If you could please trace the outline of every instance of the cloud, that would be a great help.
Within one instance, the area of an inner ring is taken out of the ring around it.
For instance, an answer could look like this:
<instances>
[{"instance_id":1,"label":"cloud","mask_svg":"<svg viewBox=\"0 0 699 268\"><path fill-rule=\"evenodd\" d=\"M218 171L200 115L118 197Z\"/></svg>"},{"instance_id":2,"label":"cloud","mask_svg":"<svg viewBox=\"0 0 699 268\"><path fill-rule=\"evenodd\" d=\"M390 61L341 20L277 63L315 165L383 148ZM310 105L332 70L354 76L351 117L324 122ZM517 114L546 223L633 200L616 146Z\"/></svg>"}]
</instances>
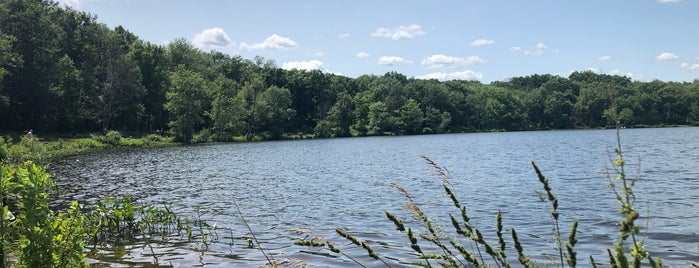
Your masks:
<instances>
[{"instance_id":1,"label":"cloud","mask_svg":"<svg viewBox=\"0 0 699 268\"><path fill-rule=\"evenodd\" d=\"M422 30L420 25L414 24L406 26L399 26L392 29L387 28L383 27L377 28L373 33L372 31L371 36L390 38L394 40L407 39L413 39L417 36L425 34Z\"/></svg>"},{"instance_id":2,"label":"cloud","mask_svg":"<svg viewBox=\"0 0 699 268\"><path fill-rule=\"evenodd\" d=\"M378 60L378 64L381 65L386 65L391 66L399 64L406 64L411 63L411 62L400 57L394 56L383 56Z\"/></svg>"},{"instance_id":3,"label":"cloud","mask_svg":"<svg viewBox=\"0 0 699 268\"><path fill-rule=\"evenodd\" d=\"M604 74L621 76L625 76L630 78L633 80L642 81L646 78L643 75L631 73L632 72L626 72L618 69L614 69L606 72L606 73L597 68L592 67L588 67L585 71L591 71L598 74ZM572 74L573 70L571 70L570 72L569 70L569 75Z\"/></svg>"},{"instance_id":4,"label":"cloud","mask_svg":"<svg viewBox=\"0 0 699 268\"><path fill-rule=\"evenodd\" d=\"M268 50L266 49L283 50L295 48L299 45L296 42L288 38L280 36L276 34L272 34L272 35L266 38L262 43L254 44L248 44L244 42L241 42L240 49L245 50L251 51L256 50Z\"/></svg>"},{"instance_id":5,"label":"cloud","mask_svg":"<svg viewBox=\"0 0 699 268\"><path fill-rule=\"evenodd\" d=\"M600 61L607 61L612 59L612 57L607 55L603 56L601 56L597 58Z\"/></svg>"},{"instance_id":6,"label":"cloud","mask_svg":"<svg viewBox=\"0 0 699 268\"><path fill-rule=\"evenodd\" d=\"M510 48L510 51L513 52L521 53L525 55L532 56L538 56L551 52L558 52L558 49L553 49L549 48L545 43L539 42L534 46L527 49L522 49L522 48L518 46L514 46Z\"/></svg>"},{"instance_id":7,"label":"cloud","mask_svg":"<svg viewBox=\"0 0 699 268\"><path fill-rule=\"evenodd\" d=\"M610 75L612 75L625 76L630 78L633 80L642 80L643 78L643 76L629 72L626 72L616 69L606 72Z\"/></svg>"},{"instance_id":8,"label":"cloud","mask_svg":"<svg viewBox=\"0 0 699 268\"><path fill-rule=\"evenodd\" d=\"M536 44L536 46L532 49L528 49L524 51L524 54L527 55L532 55L536 56L541 55L548 49L548 46L543 43L540 42Z\"/></svg>"},{"instance_id":9,"label":"cloud","mask_svg":"<svg viewBox=\"0 0 699 268\"><path fill-rule=\"evenodd\" d=\"M321 57L325 55L325 53L321 51L317 51L319 52L310 53L309 55L313 56L314 57Z\"/></svg>"},{"instance_id":10,"label":"cloud","mask_svg":"<svg viewBox=\"0 0 699 268\"><path fill-rule=\"evenodd\" d=\"M223 29L216 27L208 29L204 30L193 38L193 44L199 48L208 46L215 47L224 47L230 45L234 43L226 34Z\"/></svg>"},{"instance_id":11,"label":"cloud","mask_svg":"<svg viewBox=\"0 0 699 268\"><path fill-rule=\"evenodd\" d=\"M350 37L352 35L348 33L342 33L338 35L338 38L341 39L346 39Z\"/></svg>"},{"instance_id":12,"label":"cloud","mask_svg":"<svg viewBox=\"0 0 699 268\"><path fill-rule=\"evenodd\" d=\"M478 39L471 42L471 46L475 46L473 47L479 46L490 45L495 43L495 41L494 40L482 39Z\"/></svg>"},{"instance_id":13,"label":"cloud","mask_svg":"<svg viewBox=\"0 0 699 268\"><path fill-rule=\"evenodd\" d=\"M446 73L442 72L432 73L421 76L415 77L418 79L436 79L441 81L452 80L483 80L483 73L478 73L470 70L466 70L461 72L456 72Z\"/></svg>"},{"instance_id":14,"label":"cloud","mask_svg":"<svg viewBox=\"0 0 699 268\"><path fill-rule=\"evenodd\" d=\"M68 7L70 7L77 10L78 9L79 9L81 4L81 0L59 0L55 1L62 5Z\"/></svg>"},{"instance_id":15,"label":"cloud","mask_svg":"<svg viewBox=\"0 0 699 268\"><path fill-rule=\"evenodd\" d=\"M429 57L421 61L421 65L422 65L429 69L440 68L453 68L486 63L487 61L477 56L472 56L464 58L453 57L440 54L436 54Z\"/></svg>"},{"instance_id":16,"label":"cloud","mask_svg":"<svg viewBox=\"0 0 699 268\"><path fill-rule=\"evenodd\" d=\"M673 3L677 3L682 1L684 0L657 0L657 2L662 4Z\"/></svg>"},{"instance_id":17,"label":"cloud","mask_svg":"<svg viewBox=\"0 0 699 268\"><path fill-rule=\"evenodd\" d=\"M356 56L358 58L366 58L370 56L370 54L366 52L361 51L361 52L356 53L355 57Z\"/></svg>"},{"instance_id":18,"label":"cloud","mask_svg":"<svg viewBox=\"0 0 699 268\"><path fill-rule=\"evenodd\" d=\"M699 63L696 64L682 63L681 62L680 67L681 69L688 70L699 70Z\"/></svg>"},{"instance_id":19,"label":"cloud","mask_svg":"<svg viewBox=\"0 0 699 268\"><path fill-rule=\"evenodd\" d=\"M660 62L663 61L669 61L679 59L679 57L672 53L668 52L663 52L656 57L656 60Z\"/></svg>"},{"instance_id":20,"label":"cloud","mask_svg":"<svg viewBox=\"0 0 699 268\"><path fill-rule=\"evenodd\" d=\"M309 71L310 70L325 70L324 63L320 61L316 60L313 60L309 61L296 61L286 62L282 64L282 69L289 70L294 69L305 70Z\"/></svg>"}]
</instances>

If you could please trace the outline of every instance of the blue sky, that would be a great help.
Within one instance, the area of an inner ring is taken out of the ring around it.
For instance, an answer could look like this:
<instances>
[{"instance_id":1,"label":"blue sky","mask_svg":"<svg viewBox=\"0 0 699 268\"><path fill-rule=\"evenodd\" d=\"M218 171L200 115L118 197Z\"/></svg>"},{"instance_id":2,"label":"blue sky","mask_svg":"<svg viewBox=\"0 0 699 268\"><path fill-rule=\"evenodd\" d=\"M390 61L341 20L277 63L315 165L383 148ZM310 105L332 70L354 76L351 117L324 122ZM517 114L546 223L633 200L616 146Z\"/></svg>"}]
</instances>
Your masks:
<instances>
[{"instance_id":1,"label":"blue sky","mask_svg":"<svg viewBox=\"0 0 699 268\"><path fill-rule=\"evenodd\" d=\"M185 38L204 51L216 50L250 59L257 55L273 60L281 68L318 69L351 77L367 74L381 75L392 70L410 77L425 78L478 80L485 83L534 74L556 74L566 77L573 71L592 70L599 73L626 75L634 80L693 81L699 77L699 0L588 0L584 1L520 0L423 1L411 0L294 0L59 0L65 5L96 15L99 21L113 27L121 25L144 40L161 45L178 38Z\"/></svg>"}]
</instances>

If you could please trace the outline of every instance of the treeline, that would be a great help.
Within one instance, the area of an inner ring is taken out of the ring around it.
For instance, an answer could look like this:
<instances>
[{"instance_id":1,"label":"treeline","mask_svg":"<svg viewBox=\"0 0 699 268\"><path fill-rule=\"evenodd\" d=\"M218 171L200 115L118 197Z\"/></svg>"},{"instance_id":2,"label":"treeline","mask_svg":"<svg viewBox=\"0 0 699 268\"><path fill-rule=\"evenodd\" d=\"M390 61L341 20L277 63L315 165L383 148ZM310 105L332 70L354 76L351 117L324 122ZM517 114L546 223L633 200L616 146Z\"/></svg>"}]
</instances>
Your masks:
<instances>
[{"instance_id":1,"label":"treeline","mask_svg":"<svg viewBox=\"0 0 699 268\"><path fill-rule=\"evenodd\" d=\"M466 131L592 128L609 126L609 108L615 105L624 125L699 125L699 80L689 83L655 81L639 82L626 77L576 71L567 78L548 74L513 78L507 81L485 84L475 81L452 81L422 80L391 72L382 76L368 75L353 78L317 71L283 70L272 61L258 57L251 60L214 51L201 51L182 38L165 45L158 45L143 41L122 27L111 29L89 14L61 7L49 0L1 0L0 8L0 130L17 131L32 129L55 132L97 131L110 129L145 132L167 131L180 141L230 141L240 137L281 138L289 135L312 134L317 137L367 135L441 133Z\"/></svg>"}]
</instances>

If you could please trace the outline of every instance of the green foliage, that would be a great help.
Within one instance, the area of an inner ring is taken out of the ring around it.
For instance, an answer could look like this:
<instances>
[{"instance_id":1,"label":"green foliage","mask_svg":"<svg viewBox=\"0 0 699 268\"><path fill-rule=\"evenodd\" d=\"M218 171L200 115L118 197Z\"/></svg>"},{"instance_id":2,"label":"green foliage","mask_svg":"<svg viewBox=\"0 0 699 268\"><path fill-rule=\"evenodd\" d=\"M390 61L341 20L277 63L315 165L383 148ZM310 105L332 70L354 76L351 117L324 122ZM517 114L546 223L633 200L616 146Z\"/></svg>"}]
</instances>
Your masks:
<instances>
[{"instance_id":1,"label":"green foliage","mask_svg":"<svg viewBox=\"0 0 699 268\"><path fill-rule=\"evenodd\" d=\"M0 137L0 163L1 163L7 159L9 154L8 143L11 143L11 139L10 141L5 141L5 138L1 136Z\"/></svg>"},{"instance_id":2,"label":"green foliage","mask_svg":"<svg viewBox=\"0 0 699 268\"><path fill-rule=\"evenodd\" d=\"M630 256L632 267L640 267L642 261L647 259L651 267L662 267L661 260L655 261L644 247L645 239L640 236L640 227L635 221L639 218L640 214L635 208L635 203L636 199L633 188L640 176L638 175L632 178L627 177L626 164L622 151L622 144L619 129L617 128L616 136L617 142L617 146L614 151L614 157L610 157L612 172L607 171L606 176L609 182L609 187L613 192L621 208L618 212L624 217L619 226L620 237L618 241L614 243L614 250L608 250L611 266L624 267L629 267L628 261ZM614 104L609 110L608 117L619 125L624 115L616 112L617 107Z\"/></svg>"},{"instance_id":3,"label":"green foliage","mask_svg":"<svg viewBox=\"0 0 699 268\"><path fill-rule=\"evenodd\" d=\"M207 129L203 129L194 135L193 136L191 140L191 143L204 143L213 141L213 139L212 134L210 129L206 128Z\"/></svg>"},{"instance_id":4,"label":"green foliage","mask_svg":"<svg viewBox=\"0 0 699 268\"><path fill-rule=\"evenodd\" d=\"M110 29L88 13L64 8L49 1L7 0L0 2L0 112L3 116L0 130L21 131L32 128L50 132L97 131L108 129L148 132L171 133L177 141L188 143L201 130L209 128L212 141L231 141L240 136L274 139L290 138L289 133L313 134L317 137L361 135L391 135L453 132L614 127L605 110L613 103L617 102L621 123L628 126L699 125L699 80L692 82L634 81L624 76L598 74L590 71L574 72L568 77L546 74L537 74L484 84L477 81L441 81L410 78L395 72L351 78L315 70L281 70L273 61L258 57L251 60L214 51L204 53L183 38L164 45L149 44L122 27Z\"/></svg>"},{"instance_id":5,"label":"green foliage","mask_svg":"<svg viewBox=\"0 0 699 268\"><path fill-rule=\"evenodd\" d=\"M193 135L204 127L205 119L204 114L210 104L207 91L208 83L201 74L187 69L178 68L170 77L172 87L166 92L167 101L164 108L173 115L173 120L168 123L170 131L177 141L191 144Z\"/></svg>"},{"instance_id":6,"label":"green foliage","mask_svg":"<svg viewBox=\"0 0 699 268\"><path fill-rule=\"evenodd\" d=\"M49 178L49 174L45 172L43 168L30 162L26 162L17 166L1 165L0 170L0 192L2 192L2 206L3 216L0 220L0 227L2 231L2 258L0 262L5 263L7 254L15 254L18 267L75 267L86 266L83 250L85 237L87 237L87 232L84 226L86 219L80 212L80 207L77 202L73 202L66 212L56 214L48 208L48 190L54 183Z\"/></svg>"},{"instance_id":7,"label":"green foliage","mask_svg":"<svg viewBox=\"0 0 699 268\"><path fill-rule=\"evenodd\" d=\"M89 227L91 239L94 243L103 243L111 245L119 245L124 243L124 240L129 240L141 236L166 236L175 233L179 233L191 228L189 225L189 220L178 216L167 207L160 208L153 205L137 205L133 196L125 196L121 198L108 198L99 202L86 217L86 223L83 225Z\"/></svg>"},{"instance_id":8,"label":"green foliage","mask_svg":"<svg viewBox=\"0 0 699 268\"><path fill-rule=\"evenodd\" d=\"M110 130L105 135L97 137L97 140L102 143L111 146L117 146L121 144L122 137L120 133L118 131Z\"/></svg>"},{"instance_id":9,"label":"green foliage","mask_svg":"<svg viewBox=\"0 0 699 268\"><path fill-rule=\"evenodd\" d=\"M38 162L42 162L48 159L52 153L49 149L44 142L40 141L38 137L24 135L20 138L20 142L15 145L11 145L9 148L9 158L13 161L18 163L30 160Z\"/></svg>"},{"instance_id":10,"label":"green foliage","mask_svg":"<svg viewBox=\"0 0 699 268\"><path fill-rule=\"evenodd\" d=\"M119 245L128 240L138 237L163 237L187 231L187 239L192 239L191 227L188 219L179 217L166 206L162 208L151 205L137 206L133 197L109 198L100 202L87 214L81 212L81 206L74 200L65 211L54 212L50 209L48 203L49 190L54 184L45 169L29 161L17 166L0 165L0 188L2 213L0 219L0 268L10 263L19 267L87 267L85 261L86 255L84 251L88 237L94 244L103 243L111 245ZM216 228L200 223L200 232Z\"/></svg>"}]
</instances>

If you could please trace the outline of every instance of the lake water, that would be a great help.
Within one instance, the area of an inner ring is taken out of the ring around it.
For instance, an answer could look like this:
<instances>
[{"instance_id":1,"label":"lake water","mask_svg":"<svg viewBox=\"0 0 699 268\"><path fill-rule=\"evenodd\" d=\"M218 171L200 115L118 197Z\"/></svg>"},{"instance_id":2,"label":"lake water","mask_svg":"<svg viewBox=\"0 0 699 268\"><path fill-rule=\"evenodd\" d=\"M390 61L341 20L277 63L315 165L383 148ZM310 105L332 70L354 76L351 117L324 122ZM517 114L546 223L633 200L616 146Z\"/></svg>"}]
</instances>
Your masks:
<instances>
[{"instance_id":1,"label":"lake water","mask_svg":"<svg viewBox=\"0 0 699 268\"><path fill-rule=\"evenodd\" d=\"M302 140L142 149L93 154L63 159L52 164L50 170L60 185L60 201L77 200L88 205L105 198L129 194L148 204L168 205L179 214L218 224L217 238L202 256L198 242L137 242L122 249L125 255L117 260L108 257L116 254L104 249L104 260L90 260L114 267L142 266L157 261L161 265L219 267L258 267L266 262L259 250L247 248L246 238L250 235L234 205L235 200L261 245L277 260L300 259L311 265L356 267L354 263L343 257L327 257L328 251L292 245L293 241L307 236L291 231L296 228L310 230L331 241L372 268L384 266L366 257L364 252L336 234L333 229L341 227L365 241L394 266L402 266L396 259L413 260L414 254L404 233L398 232L383 212L392 211L421 234L424 230L402 206L410 202L390 184L398 183L415 197L415 203L449 233L453 230L447 213L459 214L444 193L440 179L432 175L436 171L420 157L427 156L451 172L451 182L461 202L467 205L472 225L481 229L491 244L498 244L494 237L495 215L501 209L505 229L516 228L527 254L544 263L557 251L552 241L552 227L548 204L540 202L534 191L543 190L529 161L535 161L549 180L560 204L561 231L566 238L572 221L579 220L578 263L589 265L588 255L592 254L598 262L607 264L606 250L618 237L619 207L608 187L604 172L609 165L608 159L616 144L615 130L573 130L569 131L548 131ZM621 134L629 177L640 171L640 179L636 184L637 208L643 216L637 223L649 226L641 232L647 235L647 246L654 256L662 256L664 264L683 268L699 260L699 127L652 129L622 129ZM508 234L508 248L512 244Z\"/></svg>"}]
</instances>

